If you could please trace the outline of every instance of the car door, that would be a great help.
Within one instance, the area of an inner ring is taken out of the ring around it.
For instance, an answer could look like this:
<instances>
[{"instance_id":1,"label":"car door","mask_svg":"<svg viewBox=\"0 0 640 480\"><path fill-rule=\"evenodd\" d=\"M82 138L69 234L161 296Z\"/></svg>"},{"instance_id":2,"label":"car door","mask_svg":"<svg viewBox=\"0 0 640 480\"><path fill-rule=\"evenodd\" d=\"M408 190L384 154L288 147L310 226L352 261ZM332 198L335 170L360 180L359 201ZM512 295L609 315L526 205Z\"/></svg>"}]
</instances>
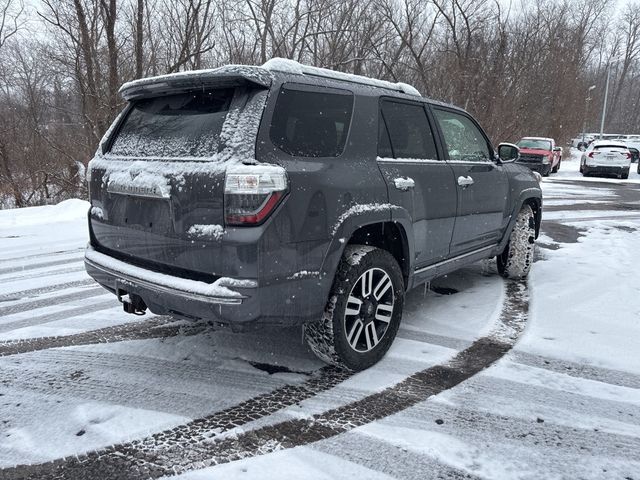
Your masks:
<instances>
[{"instance_id":1,"label":"car door","mask_svg":"<svg viewBox=\"0 0 640 480\"><path fill-rule=\"evenodd\" d=\"M378 165L387 183L390 203L404 207L412 217L414 252L413 265L417 268L437 262L448 256L454 226L457 204L457 195L452 168L442 158L437 149L434 132L428 118L424 103L382 98L380 102L379 127Z\"/></svg>"},{"instance_id":2,"label":"car door","mask_svg":"<svg viewBox=\"0 0 640 480\"><path fill-rule=\"evenodd\" d=\"M501 237L508 220L505 213L508 194L508 178L502 166L497 163L493 148L484 133L473 119L462 111L439 106L432 109L444 142L445 157L453 169L457 188L458 208L450 250L451 257L496 244Z\"/></svg>"}]
</instances>

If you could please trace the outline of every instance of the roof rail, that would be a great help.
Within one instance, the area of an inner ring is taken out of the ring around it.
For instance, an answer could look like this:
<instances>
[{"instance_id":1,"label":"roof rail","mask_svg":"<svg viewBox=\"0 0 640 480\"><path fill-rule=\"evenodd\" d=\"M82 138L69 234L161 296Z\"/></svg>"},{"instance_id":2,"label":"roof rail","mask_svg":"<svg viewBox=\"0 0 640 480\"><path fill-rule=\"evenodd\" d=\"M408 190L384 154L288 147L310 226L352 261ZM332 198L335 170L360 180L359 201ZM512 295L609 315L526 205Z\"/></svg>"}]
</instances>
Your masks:
<instances>
[{"instance_id":1,"label":"roof rail","mask_svg":"<svg viewBox=\"0 0 640 480\"><path fill-rule=\"evenodd\" d=\"M415 88L408 84L400 82L396 83L375 79L364 76L345 73L324 68L303 65L296 61L275 57L263 64L262 67L270 71L274 71L327 78L353 83L378 87L396 91L409 95L421 96L420 92Z\"/></svg>"}]
</instances>

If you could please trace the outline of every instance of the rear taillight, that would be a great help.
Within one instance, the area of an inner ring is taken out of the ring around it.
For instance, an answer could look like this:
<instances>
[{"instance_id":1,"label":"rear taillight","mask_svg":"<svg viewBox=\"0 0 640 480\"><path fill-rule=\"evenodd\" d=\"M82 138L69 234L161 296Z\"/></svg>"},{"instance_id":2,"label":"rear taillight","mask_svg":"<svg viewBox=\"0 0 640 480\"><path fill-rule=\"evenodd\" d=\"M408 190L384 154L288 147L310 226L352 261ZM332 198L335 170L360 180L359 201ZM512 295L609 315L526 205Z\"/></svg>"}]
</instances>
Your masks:
<instances>
[{"instance_id":1,"label":"rear taillight","mask_svg":"<svg viewBox=\"0 0 640 480\"><path fill-rule=\"evenodd\" d=\"M632 154L630 152L626 152L625 155L627 159L631 159L632 158Z\"/></svg>"},{"instance_id":2,"label":"rear taillight","mask_svg":"<svg viewBox=\"0 0 640 480\"><path fill-rule=\"evenodd\" d=\"M227 225L258 225L267 219L284 197L289 187L285 170L281 167L269 165L243 166L230 167L227 171L225 182L225 221Z\"/></svg>"},{"instance_id":3,"label":"rear taillight","mask_svg":"<svg viewBox=\"0 0 640 480\"><path fill-rule=\"evenodd\" d=\"M589 158L593 158L595 153L597 153L593 151L588 154Z\"/></svg>"}]
</instances>

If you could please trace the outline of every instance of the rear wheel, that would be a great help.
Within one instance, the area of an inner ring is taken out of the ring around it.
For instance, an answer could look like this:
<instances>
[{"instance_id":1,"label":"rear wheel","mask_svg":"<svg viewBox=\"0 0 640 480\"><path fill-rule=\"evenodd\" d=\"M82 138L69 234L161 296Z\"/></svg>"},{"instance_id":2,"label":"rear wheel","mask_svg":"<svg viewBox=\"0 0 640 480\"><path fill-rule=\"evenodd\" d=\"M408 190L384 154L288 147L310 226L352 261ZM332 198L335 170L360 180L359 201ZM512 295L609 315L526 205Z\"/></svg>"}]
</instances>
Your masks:
<instances>
[{"instance_id":1,"label":"rear wheel","mask_svg":"<svg viewBox=\"0 0 640 480\"><path fill-rule=\"evenodd\" d=\"M305 339L311 349L319 358L327 363L355 371L363 370L379 361L388 350L396 335L401 319L404 297L404 285L402 273L396 260L389 252L374 247L361 245L351 245L346 248L337 271L329 298L321 320L305 326Z\"/></svg>"},{"instance_id":2,"label":"rear wheel","mask_svg":"<svg viewBox=\"0 0 640 480\"><path fill-rule=\"evenodd\" d=\"M501 254L497 256L497 265L499 273L505 278L520 279L525 278L528 274L532 265L533 261L535 238L535 217L532 208L528 205L524 205L517 216L515 225L510 235L509 240L505 248Z\"/></svg>"},{"instance_id":3,"label":"rear wheel","mask_svg":"<svg viewBox=\"0 0 640 480\"><path fill-rule=\"evenodd\" d=\"M629 175L629 170L623 170L620 176L621 179L628 179Z\"/></svg>"}]
</instances>

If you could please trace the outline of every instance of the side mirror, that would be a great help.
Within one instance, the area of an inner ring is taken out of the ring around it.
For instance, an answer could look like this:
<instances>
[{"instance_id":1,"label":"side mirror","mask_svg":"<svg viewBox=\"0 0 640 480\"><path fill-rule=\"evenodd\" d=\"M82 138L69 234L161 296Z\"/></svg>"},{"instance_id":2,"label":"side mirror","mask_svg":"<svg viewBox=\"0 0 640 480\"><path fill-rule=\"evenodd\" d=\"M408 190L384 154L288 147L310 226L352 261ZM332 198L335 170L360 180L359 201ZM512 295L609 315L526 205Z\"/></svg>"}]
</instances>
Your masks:
<instances>
[{"instance_id":1,"label":"side mirror","mask_svg":"<svg viewBox=\"0 0 640 480\"><path fill-rule=\"evenodd\" d=\"M560 152L562 151L562 147L556 146L558 147L554 147L553 150L555 152Z\"/></svg>"},{"instance_id":2,"label":"side mirror","mask_svg":"<svg viewBox=\"0 0 640 480\"><path fill-rule=\"evenodd\" d=\"M512 162L517 161L520 157L520 151L519 147L513 144L509 143L501 143L498 147L498 156L502 162Z\"/></svg>"}]
</instances>

